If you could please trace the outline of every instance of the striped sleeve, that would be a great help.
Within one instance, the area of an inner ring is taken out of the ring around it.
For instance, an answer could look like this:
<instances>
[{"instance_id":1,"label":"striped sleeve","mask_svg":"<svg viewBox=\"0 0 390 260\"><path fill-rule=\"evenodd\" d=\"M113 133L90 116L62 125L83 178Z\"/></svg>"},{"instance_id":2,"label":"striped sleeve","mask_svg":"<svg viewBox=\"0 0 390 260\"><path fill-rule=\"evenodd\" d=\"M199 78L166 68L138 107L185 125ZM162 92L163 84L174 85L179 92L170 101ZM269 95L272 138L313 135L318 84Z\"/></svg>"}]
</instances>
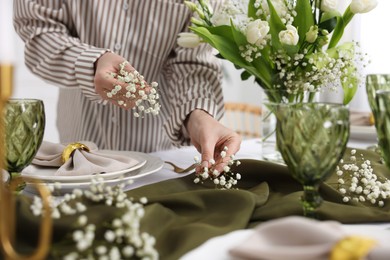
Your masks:
<instances>
[{"instance_id":1,"label":"striped sleeve","mask_svg":"<svg viewBox=\"0 0 390 260\"><path fill-rule=\"evenodd\" d=\"M74 26L69 18L68 10L64 4L64 1L52 0L14 0L14 25L15 29L26 45L25 50L25 61L26 65L31 71L45 80L61 87L79 87L86 96L92 100L101 101L100 96L95 93L93 81L94 77L94 62L102 55L109 50L101 48L97 48L80 42L76 35L72 35L71 31Z\"/></svg>"},{"instance_id":2,"label":"striped sleeve","mask_svg":"<svg viewBox=\"0 0 390 260\"><path fill-rule=\"evenodd\" d=\"M208 46L204 44L194 49L189 49L177 47L175 53L175 57L168 61L169 100L171 100L171 114L164 126L170 139L179 145L184 145L190 143L185 133L183 123L188 115L195 109L201 109L205 111L215 118L220 119L223 114L223 96L221 84L221 71L219 63L212 53L212 49Z\"/></svg>"}]
</instances>

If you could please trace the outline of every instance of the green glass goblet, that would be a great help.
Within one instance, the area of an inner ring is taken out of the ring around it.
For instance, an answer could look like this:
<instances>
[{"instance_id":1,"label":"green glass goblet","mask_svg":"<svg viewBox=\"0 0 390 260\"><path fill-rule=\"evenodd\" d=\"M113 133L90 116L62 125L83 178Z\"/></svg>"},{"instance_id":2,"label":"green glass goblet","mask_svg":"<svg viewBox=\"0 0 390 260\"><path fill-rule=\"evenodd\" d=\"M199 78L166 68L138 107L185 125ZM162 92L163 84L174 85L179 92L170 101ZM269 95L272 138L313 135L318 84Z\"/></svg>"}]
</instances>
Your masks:
<instances>
[{"instance_id":1,"label":"green glass goblet","mask_svg":"<svg viewBox=\"0 0 390 260\"><path fill-rule=\"evenodd\" d=\"M376 92L375 103L375 109L374 116L376 129L378 138L378 142L379 148L381 152L381 155L387 167L390 169L390 90L380 90Z\"/></svg>"},{"instance_id":2,"label":"green glass goblet","mask_svg":"<svg viewBox=\"0 0 390 260\"><path fill-rule=\"evenodd\" d=\"M317 218L317 214L316 209L322 204L322 199L319 193L319 186L333 172L344 153L349 136L349 112L347 108L341 104L319 103L297 103L293 104L274 104L274 109L277 120L276 133L277 146L294 179L302 184L304 193L301 199L303 206L303 212L304 216L312 218Z\"/></svg>"},{"instance_id":3,"label":"green glass goblet","mask_svg":"<svg viewBox=\"0 0 390 260\"><path fill-rule=\"evenodd\" d=\"M6 170L10 173L11 180L16 177L19 176L22 170L29 165L35 156L42 142L45 128L45 114L43 101L36 99L10 99L5 106L4 124L5 128Z\"/></svg>"},{"instance_id":4,"label":"green glass goblet","mask_svg":"<svg viewBox=\"0 0 390 260\"><path fill-rule=\"evenodd\" d=\"M376 96L376 91L381 90L390 90L390 74L370 74L366 76L366 91L369 104L371 109L374 114L376 110L377 109L376 104L375 98Z\"/></svg>"}]
</instances>

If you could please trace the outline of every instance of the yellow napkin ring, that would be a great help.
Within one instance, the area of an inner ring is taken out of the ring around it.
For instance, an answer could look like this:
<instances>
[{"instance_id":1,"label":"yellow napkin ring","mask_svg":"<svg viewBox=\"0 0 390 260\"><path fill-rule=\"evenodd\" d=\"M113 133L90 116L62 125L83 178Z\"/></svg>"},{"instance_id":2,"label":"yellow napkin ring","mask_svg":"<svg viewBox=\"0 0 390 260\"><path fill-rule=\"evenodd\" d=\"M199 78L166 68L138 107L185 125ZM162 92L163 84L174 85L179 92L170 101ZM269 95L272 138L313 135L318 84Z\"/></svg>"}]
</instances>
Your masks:
<instances>
[{"instance_id":1,"label":"yellow napkin ring","mask_svg":"<svg viewBox=\"0 0 390 260\"><path fill-rule=\"evenodd\" d=\"M71 143L67 145L64 149L62 153L62 162L64 163L70 159L73 154L75 150L83 150L89 152L90 150L87 146L81 143L75 142L76 143Z\"/></svg>"},{"instance_id":2,"label":"yellow napkin ring","mask_svg":"<svg viewBox=\"0 0 390 260\"><path fill-rule=\"evenodd\" d=\"M365 258L373 248L377 245L377 241L369 238L358 236L349 236L338 241L331 251L330 260L341 260L339 259L348 260L361 260Z\"/></svg>"}]
</instances>

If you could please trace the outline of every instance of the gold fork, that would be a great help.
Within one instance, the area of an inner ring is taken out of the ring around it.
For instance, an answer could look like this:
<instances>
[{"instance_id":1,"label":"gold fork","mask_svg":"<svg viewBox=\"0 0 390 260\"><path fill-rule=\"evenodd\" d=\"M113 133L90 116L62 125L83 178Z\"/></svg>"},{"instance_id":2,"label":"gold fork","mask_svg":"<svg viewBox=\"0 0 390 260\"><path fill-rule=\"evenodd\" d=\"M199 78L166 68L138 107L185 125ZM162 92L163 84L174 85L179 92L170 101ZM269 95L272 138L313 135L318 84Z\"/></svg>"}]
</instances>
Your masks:
<instances>
[{"instance_id":1,"label":"gold fork","mask_svg":"<svg viewBox=\"0 0 390 260\"><path fill-rule=\"evenodd\" d=\"M173 171L176 173L180 173L178 174L190 172L191 171L195 169L198 165L198 163L195 163L186 168L182 168L178 166L171 162L167 161L165 161L165 163L170 164L172 167L173 165Z\"/></svg>"}]
</instances>

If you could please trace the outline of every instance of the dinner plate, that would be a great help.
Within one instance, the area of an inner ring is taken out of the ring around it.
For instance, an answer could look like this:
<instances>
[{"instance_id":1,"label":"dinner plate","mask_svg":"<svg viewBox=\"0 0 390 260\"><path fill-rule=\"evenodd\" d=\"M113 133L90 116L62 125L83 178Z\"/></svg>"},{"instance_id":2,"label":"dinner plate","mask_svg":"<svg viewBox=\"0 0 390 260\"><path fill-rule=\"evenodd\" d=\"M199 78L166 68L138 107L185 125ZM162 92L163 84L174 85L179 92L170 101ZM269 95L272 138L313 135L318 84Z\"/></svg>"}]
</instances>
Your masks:
<instances>
[{"instance_id":1,"label":"dinner plate","mask_svg":"<svg viewBox=\"0 0 390 260\"><path fill-rule=\"evenodd\" d=\"M119 177L125 174L136 170L140 168L146 164L146 160L142 153L133 152L129 151L118 151L104 150L100 150L101 153L114 154L124 156L128 156L138 161L136 165L122 170L102 173L103 174L93 174L74 176L76 175L68 176L56 176L55 173L58 169L57 167L38 166L32 164L25 168L22 172L22 176L42 181L49 182L62 182L60 183L69 182L75 183L78 182L86 182L91 180L98 175L104 179L114 179Z\"/></svg>"},{"instance_id":2,"label":"dinner plate","mask_svg":"<svg viewBox=\"0 0 390 260\"><path fill-rule=\"evenodd\" d=\"M125 174L118 178L114 179L107 179L103 180L104 185L113 186L124 182L128 182L133 179L136 183L136 179L152 174L158 171L163 168L164 162L160 158L150 155L142 153L134 152L125 152L130 154L135 157L136 156L140 157L146 161L145 165L138 169ZM91 180L86 182L70 183L47 182L39 185L45 185L51 188L55 188L54 194L59 195L70 193L75 189L89 189L91 185ZM26 192L37 194L36 189L32 183L27 183L25 189Z\"/></svg>"},{"instance_id":3,"label":"dinner plate","mask_svg":"<svg viewBox=\"0 0 390 260\"><path fill-rule=\"evenodd\" d=\"M354 125L351 125L350 128L350 138L360 140L369 140L376 141L377 137L376 129L375 126Z\"/></svg>"}]
</instances>

